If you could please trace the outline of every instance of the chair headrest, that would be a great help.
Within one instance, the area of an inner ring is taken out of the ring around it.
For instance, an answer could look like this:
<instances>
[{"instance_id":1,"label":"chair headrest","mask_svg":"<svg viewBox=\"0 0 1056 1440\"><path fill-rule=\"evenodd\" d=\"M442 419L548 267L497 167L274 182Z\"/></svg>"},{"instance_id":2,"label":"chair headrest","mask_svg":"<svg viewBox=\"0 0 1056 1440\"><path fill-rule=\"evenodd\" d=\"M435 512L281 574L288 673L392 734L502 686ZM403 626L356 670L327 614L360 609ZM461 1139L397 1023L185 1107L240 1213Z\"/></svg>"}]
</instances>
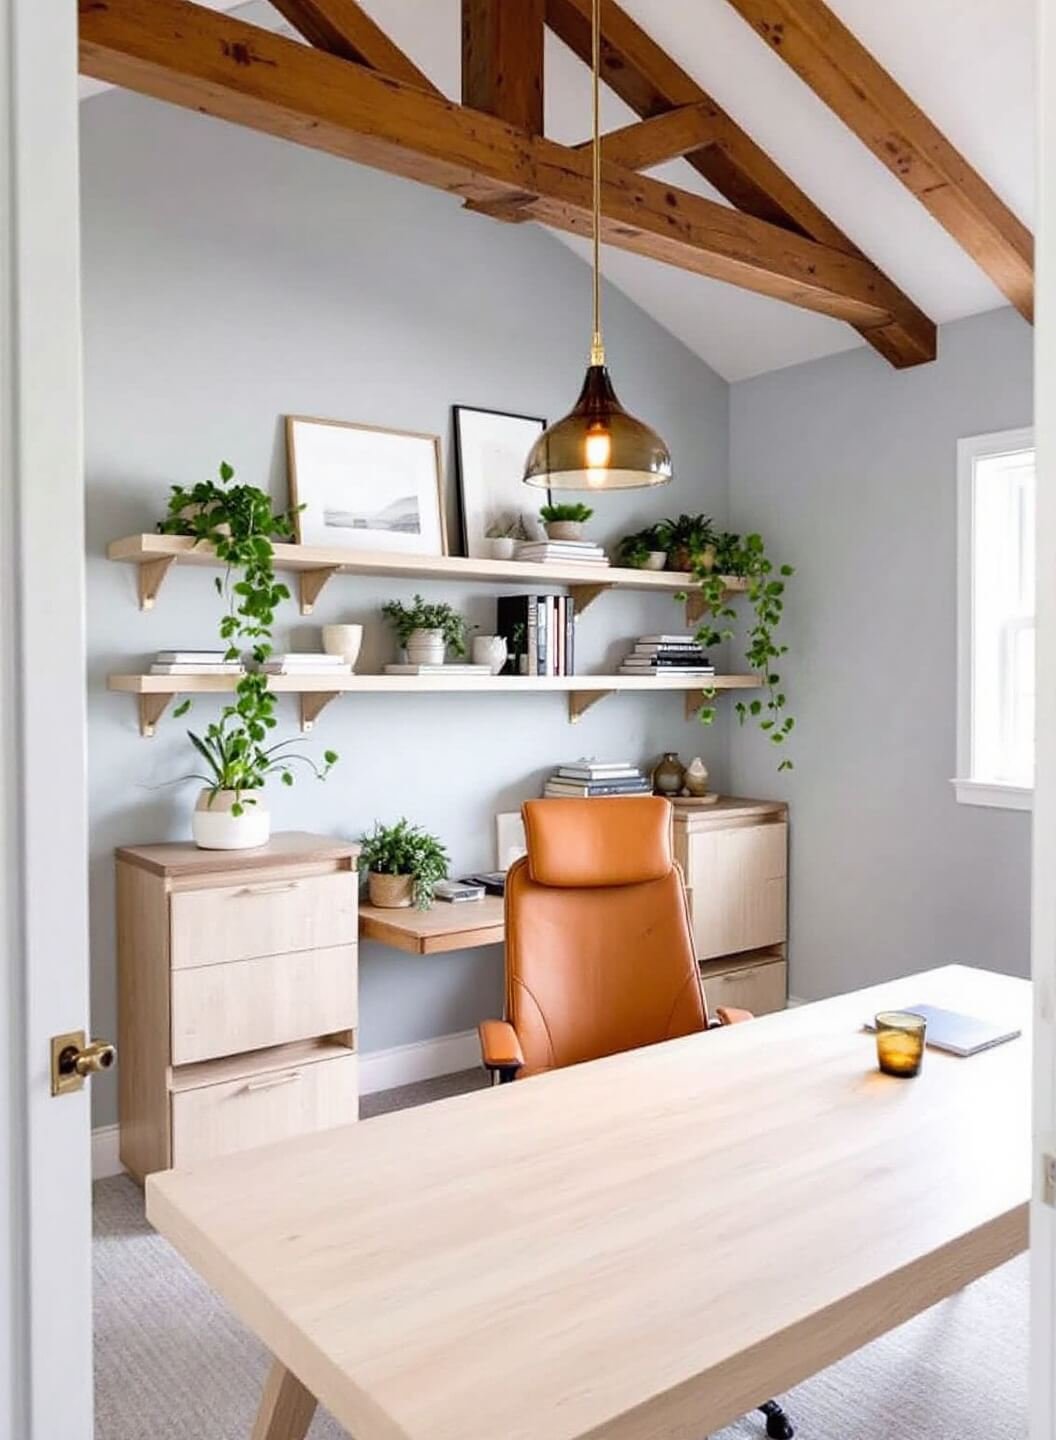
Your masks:
<instances>
[{"instance_id":1,"label":"chair headrest","mask_svg":"<svg viewBox=\"0 0 1056 1440\"><path fill-rule=\"evenodd\" d=\"M663 797L630 796L582 799L576 798L551 798L528 801L522 807L526 835L529 873L533 882L551 887L576 888L626 885L661 879L670 873L673 864L671 846L671 807Z\"/></svg>"}]
</instances>

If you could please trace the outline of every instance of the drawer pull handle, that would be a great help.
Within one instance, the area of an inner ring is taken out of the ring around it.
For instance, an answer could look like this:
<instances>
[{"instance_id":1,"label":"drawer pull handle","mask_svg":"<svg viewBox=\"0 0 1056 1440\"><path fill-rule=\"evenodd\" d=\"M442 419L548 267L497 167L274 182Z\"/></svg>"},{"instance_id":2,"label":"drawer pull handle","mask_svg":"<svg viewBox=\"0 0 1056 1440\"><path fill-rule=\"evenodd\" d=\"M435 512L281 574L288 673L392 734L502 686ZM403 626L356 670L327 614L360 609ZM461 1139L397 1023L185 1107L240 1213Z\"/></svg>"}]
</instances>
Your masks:
<instances>
[{"instance_id":1,"label":"drawer pull handle","mask_svg":"<svg viewBox=\"0 0 1056 1440\"><path fill-rule=\"evenodd\" d=\"M236 897L272 894L295 890L299 888L299 882L291 881L272 884L264 884L243 887L236 893Z\"/></svg>"},{"instance_id":2,"label":"drawer pull handle","mask_svg":"<svg viewBox=\"0 0 1056 1440\"><path fill-rule=\"evenodd\" d=\"M246 1092L262 1091L303 1080L303 1073L295 1071L284 1074L264 1077L248 1081L245 1087Z\"/></svg>"}]
</instances>

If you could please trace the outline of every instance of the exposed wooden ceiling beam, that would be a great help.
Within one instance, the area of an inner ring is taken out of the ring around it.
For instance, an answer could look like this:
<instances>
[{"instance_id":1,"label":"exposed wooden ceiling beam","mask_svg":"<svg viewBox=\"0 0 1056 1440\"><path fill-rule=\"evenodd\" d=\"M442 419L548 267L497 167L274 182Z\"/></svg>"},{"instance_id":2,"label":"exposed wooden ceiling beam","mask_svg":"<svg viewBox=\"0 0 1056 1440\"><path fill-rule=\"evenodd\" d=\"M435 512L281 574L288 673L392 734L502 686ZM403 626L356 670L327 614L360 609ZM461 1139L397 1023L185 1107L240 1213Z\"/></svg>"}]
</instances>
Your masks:
<instances>
[{"instance_id":1,"label":"exposed wooden ceiling beam","mask_svg":"<svg viewBox=\"0 0 1056 1440\"><path fill-rule=\"evenodd\" d=\"M429 79L354 0L271 0L272 4L310 44L326 52L367 66L393 78L435 93L440 93Z\"/></svg>"},{"instance_id":2,"label":"exposed wooden ceiling beam","mask_svg":"<svg viewBox=\"0 0 1056 1440\"><path fill-rule=\"evenodd\" d=\"M535 135L543 134L544 76L544 0L462 0L462 98L465 105L487 112Z\"/></svg>"},{"instance_id":3,"label":"exposed wooden ceiling beam","mask_svg":"<svg viewBox=\"0 0 1056 1440\"><path fill-rule=\"evenodd\" d=\"M533 218L556 228L589 235L591 226L591 157L365 68L181 0L80 0L82 70L98 78L480 201L525 196ZM924 358L928 339L904 319L900 294L867 262L605 161L603 165L603 239L612 245L867 327L884 326L905 329L905 364Z\"/></svg>"},{"instance_id":4,"label":"exposed wooden ceiling beam","mask_svg":"<svg viewBox=\"0 0 1056 1440\"><path fill-rule=\"evenodd\" d=\"M1033 320L1033 236L1028 229L822 0L729 0L736 10L776 52L921 202L971 256L1026 319Z\"/></svg>"},{"instance_id":5,"label":"exposed wooden ceiling beam","mask_svg":"<svg viewBox=\"0 0 1056 1440\"><path fill-rule=\"evenodd\" d=\"M601 0L601 73L607 85L644 120L663 115L676 108L695 107L707 115L712 140L686 155L686 161L737 209L851 255L865 258L853 243L767 155L715 100L613 0ZM891 327L856 327L871 346L897 367L935 358L935 325L900 291L901 324ZM546 0L547 24L587 65L591 59L591 0ZM917 338L907 346L909 332Z\"/></svg>"},{"instance_id":6,"label":"exposed wooden ceiling beam","mask_svg":"<svg viewBox=\"0 0 1056 1440\"><path fill-rule=\"evenodd\" d=\"M603 157L634 170L646 170L669 160L683 157L705 145L713 142L715 135L713 116L708 107L697 104L690 104L670 110L606 133L602 138ZM582 150L589 146L589 141L577 147Z\"/></svg>"}]
</instances>

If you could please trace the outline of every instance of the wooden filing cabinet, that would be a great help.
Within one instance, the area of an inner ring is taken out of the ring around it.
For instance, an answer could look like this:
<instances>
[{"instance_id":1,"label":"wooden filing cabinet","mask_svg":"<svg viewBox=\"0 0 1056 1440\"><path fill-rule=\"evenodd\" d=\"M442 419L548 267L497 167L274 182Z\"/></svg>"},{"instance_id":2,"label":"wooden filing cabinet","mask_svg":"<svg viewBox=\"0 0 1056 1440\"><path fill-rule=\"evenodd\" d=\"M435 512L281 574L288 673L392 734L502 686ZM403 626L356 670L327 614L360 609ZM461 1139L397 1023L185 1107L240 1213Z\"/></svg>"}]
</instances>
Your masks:
<instances>
[{"instance_id":1,"label":"wooden filing cabinet","mask_svg":"<svg viewBox=\"0 0 1056 1440\"><path fill-rule=\"evenodd\" d=\"M721 797L714 805L702 809L676 810L674 818L675 854L686 876L696 948L709 1007L734 1006L764 1014L785 1008L787 997L787 876L788 830L787 807L782 803Z\"/></svg>"},{"instance_id":2,"label":"wooden filing cabinet","mask_svg":"<svg viewBox=\"0 0 1056 1440\"><path fill-rule=\"evenodd\" d=\"M192 1166L212 1156L351 1121L358 1118L357 1054L358 846L302 833L276 835L267 847L246 851L203 851L188 843L121 848L116 856L118 917L120 1158L137 1179L162 1168Z\"/></svg>"}]
</instances>

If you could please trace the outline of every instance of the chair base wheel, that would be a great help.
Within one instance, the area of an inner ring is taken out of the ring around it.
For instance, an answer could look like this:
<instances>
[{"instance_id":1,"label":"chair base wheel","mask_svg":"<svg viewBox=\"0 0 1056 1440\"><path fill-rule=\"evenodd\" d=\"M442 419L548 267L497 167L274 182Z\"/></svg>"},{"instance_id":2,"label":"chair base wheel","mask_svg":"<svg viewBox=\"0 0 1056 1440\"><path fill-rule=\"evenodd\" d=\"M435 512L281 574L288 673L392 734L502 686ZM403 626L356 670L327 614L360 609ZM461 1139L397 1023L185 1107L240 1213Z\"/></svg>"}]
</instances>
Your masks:
<instances>
[{"instance_id":1,"label":"chair base wheel","mask_svg":"<svg viewBox=\"0 0 1056 1440\"><path fill-rule=\"evenodd\" d=\"M770 1440L792 1440L795 1435L795 1430L783 1409L776 1401L770 1400L760 1407L761 1412L766 1418L766 1433Z\"/></svg>"}]
</instances>

